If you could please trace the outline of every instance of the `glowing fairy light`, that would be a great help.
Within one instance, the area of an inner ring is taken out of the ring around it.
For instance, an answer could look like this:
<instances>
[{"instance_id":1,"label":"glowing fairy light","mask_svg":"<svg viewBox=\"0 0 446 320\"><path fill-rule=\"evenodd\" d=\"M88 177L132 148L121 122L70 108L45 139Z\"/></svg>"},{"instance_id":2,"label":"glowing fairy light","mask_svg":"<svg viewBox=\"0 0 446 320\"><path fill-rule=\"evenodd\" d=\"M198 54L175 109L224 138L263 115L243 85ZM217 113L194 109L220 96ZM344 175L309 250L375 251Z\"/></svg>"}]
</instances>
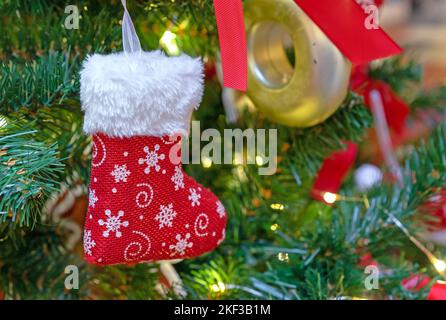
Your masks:
<instances>
[{"instance_id":1,"label":"glowing fairy light","mask_svg":"<svg viewBox=\"0 0 446 320\"><path fill-rule=\"evenodd\" d=\"M180 51L176 41L176 34L168 30L164 32L164 33L160 40L161 45L166 51L169 55L179 55Z\"/></svg>"},{"instance_id":2,"label":"glowing fairy light","mask_svg":"<svg viewBox=\"0 0 446 320\"><path fill-rule=\"evenodd\" d=\"M284 205L279 203L273 203L275 204L271 204L270 207L274 210L284 210Z\"/></svg>"},{"instance_id":3,"label":"glowing fairy light","mask_svg":"<svg viewBox=\"0 0 446 320\"><path fill-rule=\"evenodd\" d=\"M206 157L202 157L202 166L205 168L210 168L212 165L212 160L210 158Z\"/></svg>"},{"instance_id":4,"label":"glowing fairy light","mask_svg":"<svg viewBox=\"0 0 446 320\"><path fill-rule=\"evenodd\" d=\"M279 252L277 256L278 260L283 262L287 262L289 261L289 257L288 253L284 252Z\"/></svg>"},{"instance_id":5,"label":"glowing fairy light","mask_svg":"<svg viewBox=\"0 0 446 320\"><path fill-rule=\"evenodd\" d=\"M273 231L277 231L279 229L279 225L278 224L275 224L271 225L270 229Z\"/></svg>"},{"instance_id":6,"label":"glowing fairy light","mask_svg":"<svg viewBox=\"0 0 446 320\"><path fill-rule=\"evenodd\" d=\"M434 267L437 271L437 272L442 273L446 271L446 262L442 260L438 259L434 257L431 260L432 263Z\"/></svg>"},{"instance_id":7,"label":"glowing fairy light","mask_svg":"<svg viewBox=\"0 0 446 320\"><path fill-rule=\"evenodd\" d=\"M225 292L226 288L225 284L223 282L219 281L217 284L213 284L211 287L211 290L216 293L221 293Z\"/></svg>"},{"instance_id":8,"label":"glowing fairy light","mask_svg":"<svg viewBox=\"0 0 446 320\"><path fill-rule=\"evenodd\" d=\"M438 273L444 276L444 272L446 271L446 262L437 258L429 249L414 236L410 233L408 229L392 214L385 209L382 210L390 217L393 222L408 238L413 244L423 252L432 264Z\"/></svg>"},{"instance_id":9,"label":"glowing fairy light","mask_svg":"<svg viewBox=\"0 0 446 320\"><path fill-rule=\"evenodd\" d=\"M325 192L323 195L323 198L326 203L331 204L335 203L337 199L337 195L333 193L329 192Z\"/></svg>"},{"instance_id":10,"label":"glowing fairy light","mask_svg":"<svg viewBox=\"0 0 446 320\"><path fill-rule=\"evenodd\" d=\"M256 164L259 166L263 166L265 162L263 157L261 156L256 156Z\"/></svg>"},{"instance_id":11,"label":"glowing fairy light","mask_svg":"<svg viewBox=\"0 0 446 320\"><path fill-rule=\"evenodd\" d=\"M380 206L380 209L384 211L395 225L398 228L404 233L407 237L420 251L424 253L431 263L437 272L444 277L446 272L446 261L439 259L421 242L414 236L408 230L399 219L398 219L390 212L387 209ZM370 208L370 203L366 196L362 199L354 197L347 197L339 195L334 194L326 191L323 195L323 200L329 204L336 202L337 200L352 201L358 202L362 200L366 208Z\"/></svg>"}]
</instances>

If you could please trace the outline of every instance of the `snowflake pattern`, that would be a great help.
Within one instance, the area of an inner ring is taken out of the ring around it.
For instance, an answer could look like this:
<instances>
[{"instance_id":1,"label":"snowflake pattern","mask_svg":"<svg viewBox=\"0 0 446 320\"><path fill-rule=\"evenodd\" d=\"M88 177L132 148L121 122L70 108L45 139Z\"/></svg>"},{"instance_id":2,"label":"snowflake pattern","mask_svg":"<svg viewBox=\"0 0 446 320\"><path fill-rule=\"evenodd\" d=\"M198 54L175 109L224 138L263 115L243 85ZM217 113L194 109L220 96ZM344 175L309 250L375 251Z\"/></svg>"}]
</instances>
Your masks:
<instances>
[{"instance_id":1,"label":"snowflake pattern","mask_svg":"<svg viewBox=\"0 0 446 320\"><path fill-rule=\"evenodd\" d=\"M93 249L96 245L95 241L92 238L91 234L91 230L85 230L83 238L84 253L90 256L92 255L92 247Z\"/></svg>"},{"instance_id":2,"label":"snowflake pattern","mask_svg":"<svg viewBox=\"0 0 446 320\"><path fill-rule=\"evenodd\" d=\"M158 154L157 152L159 151L160 147L157 143L154 148L154 150L150 151L149 147L145 146L143 150L146 154L145 158L140 158L138 161L139 165L146 164L147 166L144 170L145 173L148 174L150 173L150 170L153 166L157 172L161 169L160 165L158 165L158 161L160 160L164 160L166 155L162 154Z\"/></svg>"},{"instance_id":3,"label":"snowflake pattern","mask_svg":"<svg viewBox=\"0 0 446 320\"><path fill-rule=\"evenodd\" d=\"M189 188L190 196L189 194L188 198L191 202L191 206L194 207L197 205L198 206L200 205L200 201L201 196L197 191L195 188ZM201 188L198 188L199 191L201 191Z\"/></svg>"},{"instance_id":4,"label":"snowflake pattern","mask_svg":"<svg viewBox=\"0 0 446 320\"><path fill-rule=\"evenodd\" d=\"M216 202L217 208L216 210L220 218L224 218L226 214L225 208L224 207L221 201L218 201Z\"/></svg>"},{"instance_id":5,"label":"snowflake pattern","mask_svg":"<svg viewBox=\"0 0 446 320\"><path fill-rule=\"evenodd\" d=\"M175 245L171 245L170 244L169 249L173 251L170 256L174 256L178 254L182 255L183 256L184 255L187 248L191 248L194 244L192 242L188 241L190 237L190 233L187 233L184 238L180 235L182 234L177 234L176 238L177 242Z\"/></svg>"},{"instance_id":6,"label":"snowflake pattern","mask_svg":"<svg viewBox=\"0 0 446 320\"><path fill-rule=\"evenodd\" d=\"M173 223L173 219L177 216L177 212L173 210L173 204L171 203L166 206L162 205L160 205L160 210L156 217L155 216L155 220L159 222L159 229L161 229L165 226L168 227L172 227Z\"/></svg>"},{"instance_id":7,"label":"snowflake pattern","mask_svg":"<svg viewBox=\"0 0 446 320\"><path fill-rule=\"evenodd\" d=\"M128 227L129 223L128 221L121 221L121 219L124 215L124 211L120 210L116 216L112 216L112 214L111 210L107 209L104 214L108 217L105 221L101 219L98 222L100 226L105 226L106 230L102 233L104 237L109 237L110 233L115 233L116 238L121 238L122 234L120 230L121 227Z\"/></svg>"},{"instance_id":8,"label":"snowflake pattern","mask_svg":"<svg viewBox=\"0 0 446 320\"><path fill-rule=\"evenodd\" d=\"M124 163L124 165L116 165L115 164L114 169L111 173L112 177L113 175L114 177L115 182L121 182L119 181L126 182L127 182L127 178L131 173L128 169L127 171L127 167Z\"/></svg>"},{"instance_id":9,"label":"snowflake pattern","mask_svg":"<svg viewBox=\"0 0 446 320\"><path fill-rule=\"evenodd\" d=\"M222 235L220 239L217 241L217 245L219 245L224 241L226 236L226 232L224 228L222 231Z\"/></svg>"},{"instance_id":10,"label":"snowflake pattern","mask_svg":"<svg viewBox=\"0 0 446 320\"><path fill-rule=\"evenodd\" d=\"M93 208L95 207L95 203L98 201L98 197L96 195L96 191L92 189L89 189L89 207L93 207Z\"/></svg>"},{"instance_id":11,"label":"snowflake pattern","mask_svg":"<svg viewBox=\"0 0 446 320\"><path fill-rule=\"evenodd\" d=\"M174 175L171 177L171 181L174 183L175 187L175 191L177 191L181 188L184 188L184 184L183 179L184 177L181 169L180 166L176 166Z\"/></svg>"}]
</instances>

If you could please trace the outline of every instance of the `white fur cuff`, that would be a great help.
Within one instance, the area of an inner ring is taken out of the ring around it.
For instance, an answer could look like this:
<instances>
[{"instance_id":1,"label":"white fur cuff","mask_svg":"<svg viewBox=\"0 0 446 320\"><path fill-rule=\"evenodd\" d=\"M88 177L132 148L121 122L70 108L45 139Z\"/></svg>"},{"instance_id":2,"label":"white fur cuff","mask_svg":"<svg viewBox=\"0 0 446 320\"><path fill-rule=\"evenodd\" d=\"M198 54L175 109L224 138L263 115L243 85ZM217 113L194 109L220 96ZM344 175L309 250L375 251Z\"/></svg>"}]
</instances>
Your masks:
<instances>
[{"instance_id":1,"label":"white fur cuff","mask_svg":"<svg viewBox=\"0 0 446 320\"><path fill-rule=\"evenodd\" d=\"M84 130L87 134L103 133L115 137L126 137L142 135L155 136L161 136L185 131L189 131L190 120L193 109L198 107L203 93L203 66L201 60L184 55L177 57L168 57L159 51L127 54L121 53L105 55L94 54L85 60L81 72L81 96L82 110L85 111Z\"/></svg>"}]
</instances>

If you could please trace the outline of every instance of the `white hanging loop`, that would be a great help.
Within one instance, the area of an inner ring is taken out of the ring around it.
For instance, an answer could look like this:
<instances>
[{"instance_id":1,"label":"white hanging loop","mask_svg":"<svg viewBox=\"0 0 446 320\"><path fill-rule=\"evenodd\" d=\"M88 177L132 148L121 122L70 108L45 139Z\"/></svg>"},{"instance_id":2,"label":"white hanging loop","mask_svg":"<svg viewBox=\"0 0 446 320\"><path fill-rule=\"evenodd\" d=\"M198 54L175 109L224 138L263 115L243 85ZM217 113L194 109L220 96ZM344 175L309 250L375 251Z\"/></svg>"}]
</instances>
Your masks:
<instances>
[{"instance_id":1,"label":"white hanging loop","mask_svg":"<svg viewBox=\"0 0 446 320\"><path fill-rule=\"evenodd\" d=\"M122 21L122 38L124 53L127 54L138 52L140 53L142 52L140 42L135 29L129 13L126 6L126 0L120 0L124 8L124 15Z\"/></svg>"},{"instance_id":2,"label":"white hanging loop","mask_svg":"<svg viewBox=\"0 0 446 320\"><path fill-rule=\"evenodd\" d=\"M376 132L379 146L383 154L385 161L391 172L401 186L403 183L403 179L402 170L399 164L392 145L388 124L385 115L383 103L381 94L376 90L372 90L370 93L370 97L372 106L371 110L374 118Z\"/></svg>"}]
</instances>

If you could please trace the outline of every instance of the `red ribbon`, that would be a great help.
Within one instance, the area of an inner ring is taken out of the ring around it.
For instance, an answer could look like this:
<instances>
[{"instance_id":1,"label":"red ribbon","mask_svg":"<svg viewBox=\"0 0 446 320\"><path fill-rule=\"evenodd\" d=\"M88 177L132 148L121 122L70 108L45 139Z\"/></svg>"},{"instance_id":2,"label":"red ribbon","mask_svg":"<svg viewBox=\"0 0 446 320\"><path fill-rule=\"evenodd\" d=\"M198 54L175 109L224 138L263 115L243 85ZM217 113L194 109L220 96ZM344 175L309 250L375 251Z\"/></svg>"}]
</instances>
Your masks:
<instances>
[{"instance_id":1,"label":"red ribbon","mask_svg":"<svg viewBox=\"0 0 446 320\"><path fill-rule=\"evenodd\" d=\"M313 198L320 201L324 201L323 195L327 192L337 194L344 178L353 165L357 156L358 146L352 142L346 142L346 150L337 151L333 153L325 159L321 168L318 173L311 192Z\"/></svg>"},{"instance_id":2,"label":"red ribbon","mask_svg":"<svg viewBox=\"0 0 446 320\"><path fill-rule=\"evenodd\" d=\"M225 87L233 88L239 90L246 91L247 83L247 56L246 39L242 0L214 0L214 5L217 23L220 45L223 74L223 82Z\"/></svg>"},{"instance_id":3,"label":"red ribbon","mask_svg":"<svg viewBox=\"0 0 446 320\"><path fill-rule=\"evenodd\" d=\"M375 29L367 29L365 25L366 15L362 8L353 0L294 0L297 4L319 27L347 58L354 64L364 64L377 59L400 53L401 49L381 28ZM247 58L246 39L243 13L242 0L214 0L214 4L221 50L224 86L245 91L247 86Z\"/></svg>"},{"instance_id":4,"label":"red ribbon","mask_svg":"<svg viewBox=\"0 0 446 320\"><path fill-rule=\"evenodd\" d=\"M382 81L370 79L368 75L368 67L364 65L360 66L356 66L353 71L351 79L351 88L357 93L364 96L364 100L367 107L371 108L370 97L370 92L373 90L377 90L380 94L383 100L385 116L390 128L391 127L397 134L401 134L404 131L406 120L410 112L410 108L408 106L392 89L389 85Z\"/></svg>"},{"instance_id":5,"label":"red ribbon","mask_svg":"<svg viewBox=\"0 0 446 320\"><path fill-rule=\"evenodd\" d=\"M378 25L378 29L367 29L365 23L367 16L361 7L353 0L294 0L299 6L319 27L347 58L354 64L364 64L376 59L387 57L395 54L399 54L402 50Z\"/></svg>"}]
</instances>

